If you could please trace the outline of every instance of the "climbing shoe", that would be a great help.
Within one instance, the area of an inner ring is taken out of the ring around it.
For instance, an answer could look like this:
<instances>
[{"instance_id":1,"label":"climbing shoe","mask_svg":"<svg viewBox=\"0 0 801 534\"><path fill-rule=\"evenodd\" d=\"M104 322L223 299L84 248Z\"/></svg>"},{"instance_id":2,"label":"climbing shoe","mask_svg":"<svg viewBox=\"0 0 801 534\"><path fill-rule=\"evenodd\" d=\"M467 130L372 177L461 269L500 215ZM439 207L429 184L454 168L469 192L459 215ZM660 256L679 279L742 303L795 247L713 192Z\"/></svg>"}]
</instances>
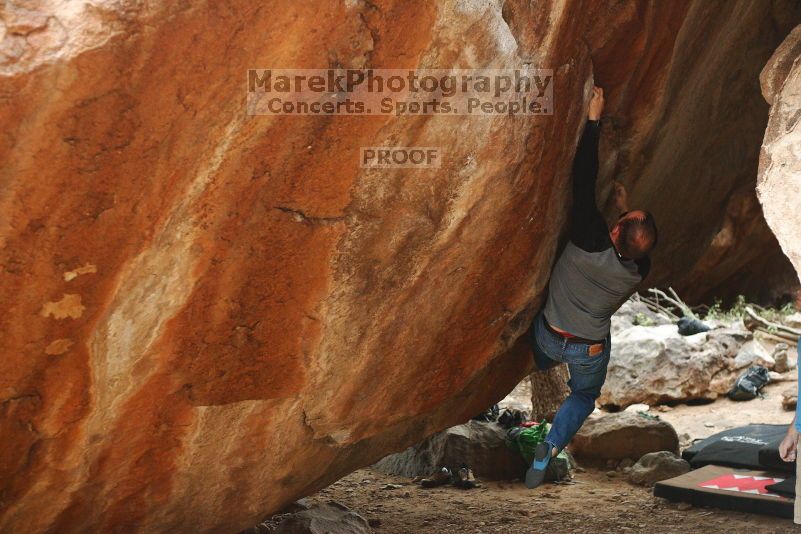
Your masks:
<instances>
[{"instance_id":1,"label":"climbing shoe","mask_svg":"<svg viewBox=\"0 0 801 534\"><path fill-rule=\"evenodd\" d=\"M552 445L547 442L543 442L538 444L535 450L535 455L532 464L526 472L525 481L527 488L532 489L536 488L543 482L547 468L551 458Z\"/></svg>"},{"instance_id":2,"label":"climbing shoe","mask_svg":"<svg viewBox=\"0 0 801 534\"><path fill-rule=\"evenodd\" d=\"M421 486L425 488L432 488L451 483L454 479L454 477L450 470L446 467L442 467L441 470L436 473L431 477L425 478L420 481Z\"/></svg>"},{"instance_id":3,"label":"climbing shoe","mask_svg":"<svg viewBox=\"0 0 801 534\"><path fill-rule=\"evenodd\" d=\"M465 466L459 470L455 479L453 483L454 486L463 489L471 489L476 488L481 486L476 480L472 471L469 467Z\"/></svg>"}]
</instances>

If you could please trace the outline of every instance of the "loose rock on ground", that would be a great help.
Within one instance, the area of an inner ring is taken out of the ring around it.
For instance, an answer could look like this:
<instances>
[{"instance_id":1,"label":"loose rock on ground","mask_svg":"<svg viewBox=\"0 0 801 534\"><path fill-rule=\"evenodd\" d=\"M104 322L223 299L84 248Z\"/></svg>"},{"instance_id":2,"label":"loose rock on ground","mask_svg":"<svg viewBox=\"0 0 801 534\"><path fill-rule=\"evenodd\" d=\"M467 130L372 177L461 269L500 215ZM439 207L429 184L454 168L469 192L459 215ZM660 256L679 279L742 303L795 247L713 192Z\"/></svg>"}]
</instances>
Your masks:
<instances>
[{"instance_id":1,"label":"loose rock on ground","mask_svg":"<svg viewBox=\"0 0 801 534\"><path fill-rule=\"evenodd\" d=\"M652 485L659 481L675 477L690 471L690 464L672 452L668 451L660 451L643 455L639 460L632 468L629 477L629 481L635 484L642 485Z\"/></svg>"},{"instance_id":2,"label":"loose rock on ground","mask_svg":"<svg viewBox=\"0 0 801 534\"><path fill-rule=\"evenodd\" d=\"M334 501L313 506L306 510L289 515L280 522L275 530L275 534L369 534L373 532L367 520L357 513L352 511L346 506Z\"/></svg>"},{"instance_id":3,"label":"loose rock on ground","mask_svg":"<svg viewBox=\"0 0 801 534\"><path fill-rule=\"evenodd\" d=\"M588 419L573 440L570 446L572 453L580 458L602 460L632 458L639 458L648 453L659 451L669 451L678 452L679 442L675 429L668 423L655 417L628 412L618 412Z\"/></svg>"}]
</instances>

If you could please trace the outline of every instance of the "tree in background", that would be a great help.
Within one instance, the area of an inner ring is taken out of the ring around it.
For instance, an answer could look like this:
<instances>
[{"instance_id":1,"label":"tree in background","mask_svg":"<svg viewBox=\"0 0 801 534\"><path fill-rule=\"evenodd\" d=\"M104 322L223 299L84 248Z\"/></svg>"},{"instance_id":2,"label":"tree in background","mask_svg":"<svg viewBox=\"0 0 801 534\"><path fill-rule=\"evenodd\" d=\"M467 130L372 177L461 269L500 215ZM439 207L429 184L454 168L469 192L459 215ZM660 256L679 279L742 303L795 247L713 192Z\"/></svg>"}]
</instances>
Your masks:
<instances>
[{"instance_id":1,"label":"tree in background","mask_svg":"<svg viewBox=\"0 0 801 534\"><path fill-rule=\"evenodd\" d=\"M535 369L530 373L532 412L529 420L538 421L545 419L552 420L556 411L569 394L569 389L567 385L569 375L566 364L560 364L552 368L542 371Z\"/></svg>"}]
</instances>

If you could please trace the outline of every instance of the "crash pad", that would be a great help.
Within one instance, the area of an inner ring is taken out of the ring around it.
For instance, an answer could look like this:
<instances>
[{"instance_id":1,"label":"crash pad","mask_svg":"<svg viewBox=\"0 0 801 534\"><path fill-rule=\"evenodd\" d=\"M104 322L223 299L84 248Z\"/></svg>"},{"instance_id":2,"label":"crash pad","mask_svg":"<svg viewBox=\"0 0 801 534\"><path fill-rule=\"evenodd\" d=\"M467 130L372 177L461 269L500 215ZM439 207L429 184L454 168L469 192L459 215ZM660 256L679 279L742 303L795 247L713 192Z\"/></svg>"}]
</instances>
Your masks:
<instances>
[{"instance_id":1,"label":"crash pad","mask_svg":"<svg viewBox=\"0 0 801 534\"><path fill-rule=\"evenodd\" d=\"M654 487L654 495L673 501L689 502L694 506L706 506L793 519L793 499L771 491L766 487L786 480L786 475L767 471L738 469L724 466L708 465L677 477L656 483Z\"/></svg>"},{"instance_id":2,"label":"crash pad","mask_svg":"<svg viewBox=\"0 0 801 534\"><path fill-rule=\"evenodd\" d=\"M776 470L795 474L795 462L785 462L781 457L779 451L779 446L784 437L784 433L771 442L761 447L758 452L758 460L760 468L773 471Z\"/></svg>"},{"instance_id":3,"label":"crash pad","mask_svg":"<svg viewBox=\"0 0 801 534\"><path fill-rule=\"evenodd\" d=\"M786 497L795 498L795 491L796 477L794 476L780 482L766 486L766 489L771 492L780 494Z\"/></svg>"},{"instance_id":4,"label":"crash pad","mask_svg":"<svg viewBox=\"0 0 801 534\"><path fill-rule=\"evenodd\" d=\"M754 424L723 431L695 443L682 453L682 457L689 462L694 469L709 465L716 465L750 469L768 469L791 473L795 473L795 464L781 461L778 455L778 445L783 438L787 430L787 425L776 425Z\"/></svg>"}]
</instances>

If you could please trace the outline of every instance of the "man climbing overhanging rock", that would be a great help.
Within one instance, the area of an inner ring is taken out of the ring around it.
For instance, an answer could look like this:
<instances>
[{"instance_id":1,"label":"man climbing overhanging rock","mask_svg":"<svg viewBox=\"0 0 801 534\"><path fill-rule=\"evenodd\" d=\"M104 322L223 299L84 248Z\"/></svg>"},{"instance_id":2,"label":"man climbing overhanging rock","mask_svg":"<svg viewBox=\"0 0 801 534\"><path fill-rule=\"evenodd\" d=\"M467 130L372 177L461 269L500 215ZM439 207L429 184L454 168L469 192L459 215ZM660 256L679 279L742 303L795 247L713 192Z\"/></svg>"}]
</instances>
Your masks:
<instances>
[{"instance_id":1,"label":"man climbing overhanging rock","mask_svg":"<svg viewBox=\"0 0 801 534\"><path fill-rule=\"evenodd\" d=\"M605 379L611 345L610 329L611 317L648 273L650 266L649 253L657 243L657 231L653 215L643 210L628 211L625 189L618 183L615 188L617 208L622 212L615 224L609 230L596 204L595 188L598 171L598 143L604 100L602 88L594 87L588 110L588 119L575 156L573 168L573 198L570 238L551 275L548 298L544 309L535 318L529 331L535 361L540 371L565 362L571 375L568 383L571 393L558 410L546 439L536 450L535 458L526 475L526 486L536 488L543 480L550 459L566 446L592 411Z\"/></svg>"}]
</instances>

